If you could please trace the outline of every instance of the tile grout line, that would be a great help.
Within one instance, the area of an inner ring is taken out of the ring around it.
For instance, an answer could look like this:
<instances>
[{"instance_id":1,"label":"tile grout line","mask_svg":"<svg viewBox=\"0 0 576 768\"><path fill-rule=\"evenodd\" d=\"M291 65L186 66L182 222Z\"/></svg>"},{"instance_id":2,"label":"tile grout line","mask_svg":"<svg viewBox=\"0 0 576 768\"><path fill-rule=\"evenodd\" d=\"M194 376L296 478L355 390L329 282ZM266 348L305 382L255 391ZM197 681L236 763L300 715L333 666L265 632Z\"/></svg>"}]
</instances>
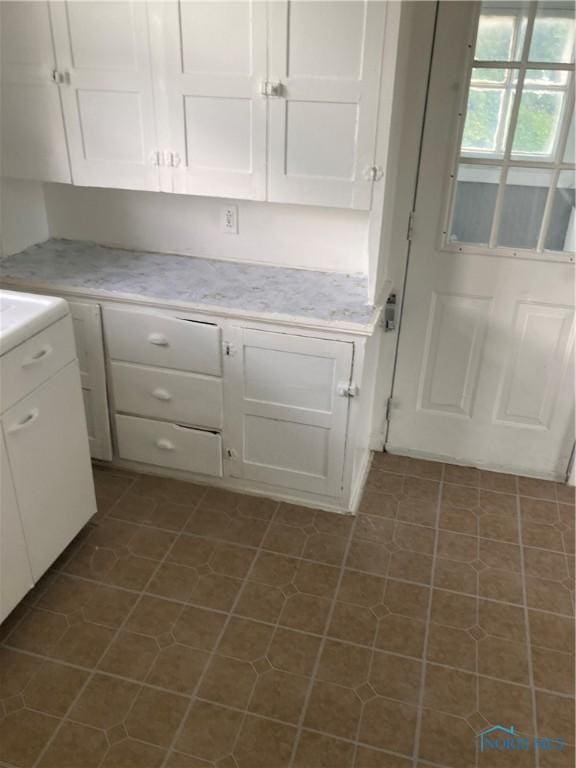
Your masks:
<instances>
[{"instance_id":1,"label":"tile grout line","mask_svg":"<svg viewBox=\"0 0 576 768\"><path fill-rule=\"evenodd\" d=\"M198 693L200 689L218 647L231 621L235 616L234 611L243 591L243 585L236 595L212 649L207 655L208 657L190 696L190 700L187 706L180 723L169 745L166 749L166 753L161 765L166 767L175 750L177 744L194 704L198 699ZM263 532L260 545L255 549L255 553L249 568L243 579L243 583L247 582L254 567L257 559L262 549L262 544L275 518L281 502L276 502L276 506ZM240 726L237 732L240 733ZM204 758L197 758L201 760Z\"/></svg>"},{"instance_id":2,"label":"tile grout line","mask_svg":"<svg viewBox=\"0 0 576 768\"><path fill-rule=\"evenodd\" d=\"M422 659L422 666L420 682L420 686L416 712L416 722L413 739L412 766L416 768L419 760L420 745L426 684L427 656L432 612L433 594L436 570L439 533L438 527L445 483L444 478L446 465L442 464L442 472L439 483L438 495L434 531L434 544L428 601L428 605L425 626Z\"/></svg>"},{"instance_id":3,"label":"tile grout line","mask_svg":"<svg viewBox=\"0 0 576 768\"><path fill-rule=\"evenodd\" d=\"M310 674L310 681L306 692L304 698L300 715L296 724L296 734L290 757L288 761L288 768L294 765L303 730L303 726L307 712L317 674L324 649L327 639L327 633L331 623L337 601L337 596L340 590L347 560L353 539L353 535L357 524L358 514L356 514L351 525L347 542L340 566L340 571L330 609L324 626L324 630L317 653L313 668Z\"/></svg>"},{"instance_id":4,"label":"tile grout line","mask_svg":"<svg viewBox=\"0 0 576 768\"><path fill-rule=\"evenodd\" d=\"M524 602L524 620L526 636L525 645L527 654L529 687L530 691L532 708L532 725L534 734L534 738L538 738L538 725L536 693L534 683L534 675L532 657L532 650L530 624L526 580L526 575L524 549L522 545L523 539L523 530L521 504L521 499L519 495L517 497L517 510L518 530L520 546L521 578ZM539 768L539 749L534 749L535 768Z\"/></svg>"},{"instance_id":5,"label":"tile grout line","mask_svg":"<svg viewBox=\"0 0 576 768\"><path fill-rule=\"evenodd\" d=\"M140 596L120 624L115 630L108 643L99 657L83 685L74 698L65 713L61 718L60 722L42 750L39 754L34 764L34 768L37 768L46 753L67 721L74 707L87 688L97 673L106 674L98 670L98 666L121 632L135 609L140 603L145 588L153 577L163 561L158 562L157 566L151 574L140 594ZM109 746L99 762L101 766L112 745L110 743L105 729L98 729L102 731L108 742ZM206 492L203 492L190 513L189 518L197 508L201 502ZM135 481L121 494L116 503L118 503L133 485ZM130 710L135 703L138 694L135 694ZM141 690L143 684L140 680L138 684ZM166 557L171 548L171 546L165 556ZM108 514L104 516L107 518Z\"/></svg>"}]
</instances>

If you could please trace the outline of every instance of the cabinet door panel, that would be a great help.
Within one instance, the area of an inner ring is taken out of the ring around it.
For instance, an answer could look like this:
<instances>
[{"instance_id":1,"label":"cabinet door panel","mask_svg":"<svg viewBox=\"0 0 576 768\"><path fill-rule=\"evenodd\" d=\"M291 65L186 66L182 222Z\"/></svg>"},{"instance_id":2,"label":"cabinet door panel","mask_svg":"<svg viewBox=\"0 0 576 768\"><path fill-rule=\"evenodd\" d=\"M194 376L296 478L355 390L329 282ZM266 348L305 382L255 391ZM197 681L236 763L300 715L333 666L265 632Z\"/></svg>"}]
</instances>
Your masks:
<instances>
[{"instance_id":1,"label":"cabinet door panel","mask_svg":"<svg viewBox=\"0 0 576 768\"><path fill-rule=\"evenodd\" d=\"M87 440L77 363L74 361L4 414L2 425L28 549L33 576L36 581L96 512L95 496Z\"/></svg>"},{"instance_id":2,"label":"cabinet door panel","mask_svg":"<svg viewBox=\"0 0 576 768\"><path fill-rule=\"evenodd\" d=\"M266 99L259 94L266 72L266 12L263 0L238 0L231 2L172 2L151 4L152 17L159 23L153 25L153 51L155 70L163 74L157 82L156 98L160 108L161 145L171 150L165 161L171 166L171 175L164 180L163 187L174 192L256 199L265 199L266 123Z\"/></svg>"},{"instance_id":3,"label":"cabinet door panel","mask_svg":"<svg viewBox=\"0 0 576 768\"><path fill-rule=\"evenodd\" d=\"M85 409L91 456L96 459L111 460L112 456L108 402L106 386L106 376L100 305L85 302L69 302L72 319L81 379L82 391Z\"/></svg>"},{"instance_id":4,"label":"cabinet door panel","mask_svg":"<svg viewBox=\"0 0 576 768\"><path fill-rule=\"evenodd\" d=\"M59 71L67 73L70 81L59 86L62 98L69 141L73 180L75 184L133 189L154 190L159 189L159 173L154 154L157 148L148 35L147 4L133 0L119 2L82 2L78 0L63 2L52 3L51 8Z\"/></svg>"},{"instance_id":5,"label":"cabinet door panel","mask_svg":"<svg viewBox=\"0 0 576 768\"><path fill-rule=\"evenodd\" d=\"M67 183L71 180L61 102L58 88L51 78L56 65L51 29L48 2L35 1L29 2L0 2L0 38L2 81L2 173L8 177Z\"/></svg>"},{"instance_id":6,"label":"cabinet door panel","mask_svg":"<svg viewBox=\"0 0 576 768\"><path fill-rule=\"evenodd\" d=\"M225 378L225 422L228 426L231 445L239 456L228 464L229 475L266 483L335 496L341 492L348 413L348 399L338 395L338 384L349 384L352 368L352 343L236 328L233 345L237 351L234 356L226 358L227 374Z\"/></svg>"},{"instance_id":7,"label":"cabinet door panel","mask_svg":"<svg viewBox=\"0 0 576 768\"><path fill-rule=\"evenodd\" d=\"M378 96L386 4L364 0L342 2L291 0L288 2L275 2L270 5L270 80L282 82L282 95L269 98L269 200L277 202L291 202L368 209L371 203L372 183L369 171L373 163L377 121Z\"/></svg>"},{"instance_id":8,"label":"cabinet door panel","mask_svg":"<svg viewBox=\"0 0 576 768\"><path fill-rule=\"evenodd\" d=\"M22 525L3 435L0 432L0 622L2 622L24 596L33 587L33 582Z\"/></svg>"}]
</instances>

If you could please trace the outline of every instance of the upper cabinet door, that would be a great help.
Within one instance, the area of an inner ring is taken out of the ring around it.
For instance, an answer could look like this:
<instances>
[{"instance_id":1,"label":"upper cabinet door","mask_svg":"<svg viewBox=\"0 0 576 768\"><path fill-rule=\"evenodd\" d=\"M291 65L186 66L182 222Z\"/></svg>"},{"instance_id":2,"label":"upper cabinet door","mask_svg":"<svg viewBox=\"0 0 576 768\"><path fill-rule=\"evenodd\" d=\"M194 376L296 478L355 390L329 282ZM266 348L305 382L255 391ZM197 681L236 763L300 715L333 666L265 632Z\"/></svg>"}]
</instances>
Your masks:
<instances>
[{"instance_id":1,"label":"upper cabinet door","mask_svg":"<svg viewBox=\"0 0 576 768\"><path fill-rule=\"evenodd\" d=\"M287 2L272 2L269 6L270 58L269 79L272 84L280 83L278 96L269 96L269 200L276 202L302 203L362 209L370 208L372 191L371 170L374 161L379 85L385 17L385 3L364 0L336 1L291 0Z\"/></svg>"},{"instance_id":2,"label":"upper cabinet door","mask_svg":"<svg viewBox=\"0 0 576 768\"><path fill-rule=\"evenodd\" d=\"M172 171L170 182L173 192L265 200L266 124L266 99L259 93L266 74L266 3L261 1L237 0L230 2L184 2L151 3L154 66L160 121L161 145L167 149L163 160Z\"/></svg>"},{"instance_id":3,"label":"upper cabinet door","mask_svg":"<svg viewBox=\"0 0 576 768\"><path fill-rule=\"evenodd\" d=\"M149 52L147 8L145 2L89 2L81 0L52 2L51 7L55 44L61 81L60 90L63 103L74 184L78 185L112 187L143 190L158 190L159 176L155 152L157 148Z\"/></svg>"},{"instance_id":4,"label":"upper cabinet door","mask_svg":"<svg viewBox=\"0 0 576 768\"><path fill-rule=\"evenodd\" d=\"M2 120L2 171L4 176L25 179L60 182L71 182L70 172L59 90L52 78L56 63L50 24L49 7L47 2L0 2L0 9L2 92L1 104Z\"/></svg>"}]
</instances>

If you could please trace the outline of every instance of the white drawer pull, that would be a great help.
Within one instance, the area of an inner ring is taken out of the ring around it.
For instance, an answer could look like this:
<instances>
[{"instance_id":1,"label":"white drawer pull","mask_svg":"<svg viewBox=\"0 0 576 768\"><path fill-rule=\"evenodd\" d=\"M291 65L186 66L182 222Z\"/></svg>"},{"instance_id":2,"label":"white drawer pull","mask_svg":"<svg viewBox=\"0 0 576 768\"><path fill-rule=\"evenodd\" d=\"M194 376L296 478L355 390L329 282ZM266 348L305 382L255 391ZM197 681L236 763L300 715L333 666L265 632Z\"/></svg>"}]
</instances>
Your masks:
<instances>
[{"instance_id":1,"label":"white drawer pull","mask_svg":"<svg viewBox=\"0 0 576 768\"><path fill-rule=\"evenodd\" d=\"M22 419L8 429L8 433L12 434L18 432L34 423L37 419L39 415L39 409L34 408Z\"/></svg>"},{"instance_id":2,"label":"white drawer pull","mask_svg":"<svg viewBox=\"0 0 576 768\"><path fill-rule=\"evenodd\" d=\"M159 387L153 390L152 395L159 400L164 401L171 401L172 397L170 393L165 389Z\"/></svg>"},{"instance_id":3,"label":"white drawer pull","mask_svg":"<svg viewBox=\"0 0 576 768\"><path fill-rule=\"evenodd\" d=\"M175 447L173 443L167 439L161 438L156 441L156 446L162 450L171 451L175 450Z\"/></svg>"},{"instance_id":4,"label":"white drawer pull","mask_svg":"<svg viewBox=\"0 0 576 768\"><path fill-rule=\"evenodd\" d=\"M53 351L53 349L50 345L46 344L36 353L22 362L21 367L26 368L34 365L40 362L45 358L49 356Z\"/></svg>"},{"instance_id":5,"label":"white drawer pull","mask_svg":"<svg viewBox=\"0 0 576 768\"><path fill-rule=\"evenodd\" d=\"M158 346L169 346L169 342L167 338L163 334L157 333L151 333L148 337L148 341L152 344Z\"/></svg>"}]
</instances>

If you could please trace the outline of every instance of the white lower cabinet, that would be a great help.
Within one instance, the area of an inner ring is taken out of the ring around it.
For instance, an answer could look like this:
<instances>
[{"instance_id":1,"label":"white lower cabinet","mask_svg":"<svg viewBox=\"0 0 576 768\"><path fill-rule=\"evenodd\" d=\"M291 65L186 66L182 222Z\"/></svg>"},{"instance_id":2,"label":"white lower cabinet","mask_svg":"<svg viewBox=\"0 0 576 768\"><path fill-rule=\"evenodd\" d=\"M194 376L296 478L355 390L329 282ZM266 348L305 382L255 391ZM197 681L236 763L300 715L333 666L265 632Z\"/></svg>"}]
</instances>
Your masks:
<instances>
[{"instance_id":1,"label":"white lower cabinet","mask_svg":"<svg viewBox=\"0 0 576 768\"><path fill-rule=\"evenodd\" d=\"M112 447L106 381L105 361L100 306L93 302L75 302L69 302L77 354L80 369L82 389L91 456L96 459L105 460L112 460Z\"/></svg>"},{"instance_id":2,"label":"white lower cabinet","mask_svg":"<svg viewBox=\"0 0 576 768\"><path fill-rule=\"evenodd\" d=\"M234 354L226 359L225 388L227 433L232 456L230 475L248 480L331 496L341 495L343 488L343 474L349 405L348 398L352 374L353 344L347 342L239 328L230 330Z\"/></svg>"},{"instance_id":3,"label":"white lower cabinet","mask_svg":"<svg viewBox=\"0 0 576 768\"><path fill-rule=\"evenodd\" d=\"M18 490L18 501L34 581L40 577L95 512L93 485L83 418L82 397L78 381L78 365L75 360L3 414L2 428L14 485Z\"/></svg>"},{"instance_id":4,"label":"white lower cabinet","mask_svg":"<svg viewBox=\"0 0 576 768\"><path fill-rule=\"evenodd\" d=\"M0 433L0 505L1 509L0 522L0 621L1 623L24 596L33 587L33 578L28 557L23 529L14 486L10 470L4 437Z\"/></svg>"}]
</instances>

